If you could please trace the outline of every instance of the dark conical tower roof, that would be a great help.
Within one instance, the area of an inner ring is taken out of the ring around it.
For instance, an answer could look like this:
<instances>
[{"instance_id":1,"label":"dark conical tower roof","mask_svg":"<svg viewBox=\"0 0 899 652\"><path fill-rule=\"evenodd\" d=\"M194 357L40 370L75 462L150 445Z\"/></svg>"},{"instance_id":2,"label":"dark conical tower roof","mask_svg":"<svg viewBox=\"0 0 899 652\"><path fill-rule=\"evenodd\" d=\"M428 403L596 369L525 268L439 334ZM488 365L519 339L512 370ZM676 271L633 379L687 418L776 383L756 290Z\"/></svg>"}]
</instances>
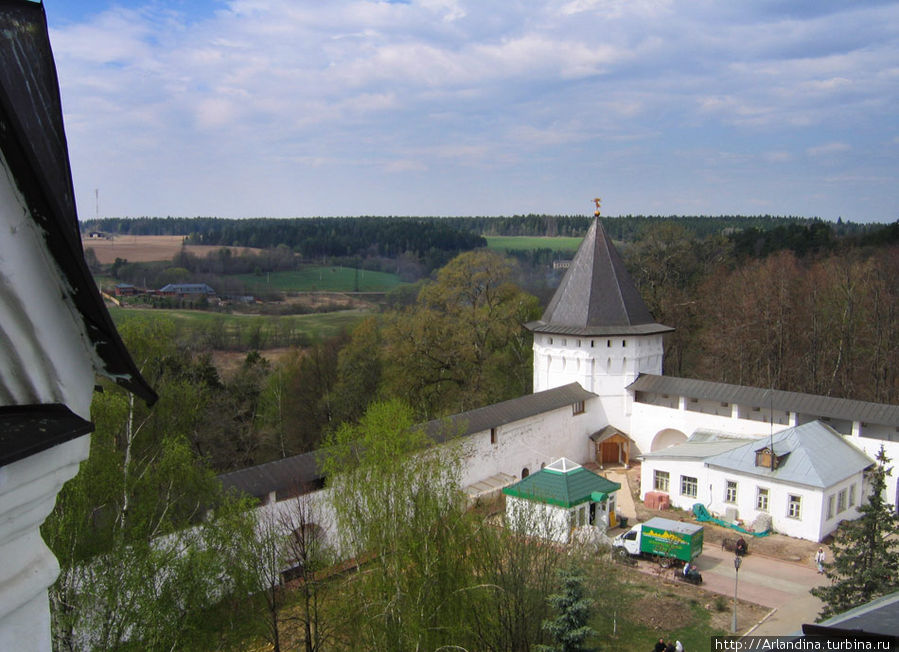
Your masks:
<instances>
[{"instance_id":1,"label":"dark conical tower roof","mask_svg":"<svg viewBox=\"0 0 899 652\"><path fill-rule=\"evenodd\" d=\"M534 332L591 336L598 335L641 335L668 332L674 329L655 322L612 242L596 218L590 227L561 283L540 320L525 325Z\"/></svg>"}]
</instances>

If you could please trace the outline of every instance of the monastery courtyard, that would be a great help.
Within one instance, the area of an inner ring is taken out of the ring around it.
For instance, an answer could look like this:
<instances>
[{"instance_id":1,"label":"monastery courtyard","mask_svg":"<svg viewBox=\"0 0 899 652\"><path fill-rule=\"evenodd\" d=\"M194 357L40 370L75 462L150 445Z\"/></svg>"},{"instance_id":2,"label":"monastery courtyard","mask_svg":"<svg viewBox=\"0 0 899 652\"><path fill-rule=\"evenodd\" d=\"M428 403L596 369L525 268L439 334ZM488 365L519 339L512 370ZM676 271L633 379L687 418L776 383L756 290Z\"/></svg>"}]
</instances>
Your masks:
<instances>
[{"instance_id":1,"label":"monastery courtyard","mask_svg":"<svg viewBox=\"0 0 899 652\"><path fill-rule=\"evenodd\" d=\"M775 534L761 539L746 536L750 554L744 557L739 573L738 598L768 608L770 612L759 622L738 622L739 634L766 635L786 635L801 631L802 623L813 623L821 608L821 602L809 593L810 589L825 582L824 576L817 574L812 557L819 544ZM738 534L714 525L704 524L706 532L703 551L696 564L703 576L702 588L709 592L727 596L729 610L734 594L734 554L721 548L722 537ZM647 509L633 498L640 475L639 466L626 472L622 469L597 471L609 479L622 484L622 489L618 494L618 512L632 523L636 520L643 521L653 516L676 518L684 512L677 510L659 512ZM654 563L640 560L637 567L643 572L654 574L657 570ZM613 536L623 530L612 531ZM830 552L825 544L829 560Z\"/></svg>"}]
</instances>

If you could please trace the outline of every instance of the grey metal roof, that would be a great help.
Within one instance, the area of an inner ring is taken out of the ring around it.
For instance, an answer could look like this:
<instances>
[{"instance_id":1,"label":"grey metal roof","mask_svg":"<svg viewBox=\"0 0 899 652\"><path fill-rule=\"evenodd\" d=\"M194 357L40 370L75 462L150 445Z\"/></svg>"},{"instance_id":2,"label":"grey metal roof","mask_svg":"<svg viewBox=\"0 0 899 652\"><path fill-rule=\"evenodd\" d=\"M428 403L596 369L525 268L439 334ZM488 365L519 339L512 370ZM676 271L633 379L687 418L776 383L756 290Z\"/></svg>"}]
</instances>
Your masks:
<instances>
[{"instance_id":1,"label":"grey metal roof","mask_svg":"<svg viewBox=\"0 0 899 652\"><path fill-rule=\"evenodd\" d=\"M818 627L836 628L842 631L855 632L865 632L891 635L899 638L899 592L895 592L876 599L866 604L854 608L825 620L818 624ZM821 635L827 633L819 631L814 627L807 634ZM805 624L802 631L806 630Z\"/></svg>"},{"instance_id":2,"label":"grey metal roof","mask_svg":"<svg viewBox=\"0 0 899 652\"><path fill-rule=\"evenodd\" d=\"M102 365L98 372L106 375L151 405L158 397L141 375L117 332L85 261L78 226L71 173L55 64L49 40L46 17L43 4L22 0L1 0L0 5L0 149L15 183L28 207L28 216L44 231L47 250L71 289L69 296L81 316L91 343Z\"/></svg>"},{"instance_id":3,"label":"grey metal roof","mask_svg":"<svg viewBox=\"0 0 899 652\"><path fill-rule=\"evenodd\" d=\"M596 397L598 395L583 389L577 382L524 396L428 422L424 425L427 435L438 442L483 431L557 409Z\"/></svg>"},{"instance_id":4,"label":"grey metal roof","mask_svg":"<svg viewBox=\"0 0 899 652\"><path fill-rule=\"evenodd\" d=\"M641 374L627 389L662 394L676 395L743 405L787 411L806 415L892 426L899 426L899 406L786 391L765 389L723 383L648 374Z\"/></svg>"},{"instance_id":5,"label":"grey metal roof","mask_svg":"<svg viewBox=\"0 0 899 652\"><path fill-rule=\"evenodd\" d=\"M582 335L645 334L667 332L674 329L656 323L641 297L620 256L597 219L591 226L541 319L525 325L534 332Z\"/></svg>"},{"instance_id":6,"label":"grey metal roof","mask_svg":"<svg viewBox=\"0 0 899 652\"><path fill-rule=\"evenodd\" d=\"M324 477L318 459L320 450L303 454L223 474L218 477L225 489L232 489L260 499L273 491L282 494L313 488L320 488Z\"/></svg>"},{"instance_id":7,"label":"grey metal roof","mask_svg":"<svg viewBox=\"0 0 899 652\"><path fill-rule=\"evenodd\" d=\"M764 437L706 459L705 464L712 468L717 468L779 481L821 488L829 487L861 471L874 463L869 457L844 440L842 436L824 423L815 421L781 431L770 437ZM775 456L786 456L775 470L765 467L756 466L756 451L768 446L771 441Z\"/></svg>"},{"instance_id":8,"label":"grey metal roof","mask_svg":"<svg viewBox=\"0 0 899 652\"><path fill-rule=\"evenodd\" d=\"M641 455L641 459L685 459L702 460L723 453L751 442L758 444L759 440L729 437L709 438L702 436L695 439L691 437L684 443Z\"/></svg>"},{"instance_id":9,"label":"grey metal roof","mask_svg":"<svg viewBox=\"0 0 899 652\"><path fill-rule=\"evenodd\" d=\"M479 432L596 397L596 395L583 389L577 382L567 385L506 401L423 424L426 434L437 443L450 439ZM321 457L324 451L319 450L220 475L219 479L227 490L231 488L260 499L275 490L280 496L323 486L324 474L321 467Z\"/></svg>"}]
</instances>

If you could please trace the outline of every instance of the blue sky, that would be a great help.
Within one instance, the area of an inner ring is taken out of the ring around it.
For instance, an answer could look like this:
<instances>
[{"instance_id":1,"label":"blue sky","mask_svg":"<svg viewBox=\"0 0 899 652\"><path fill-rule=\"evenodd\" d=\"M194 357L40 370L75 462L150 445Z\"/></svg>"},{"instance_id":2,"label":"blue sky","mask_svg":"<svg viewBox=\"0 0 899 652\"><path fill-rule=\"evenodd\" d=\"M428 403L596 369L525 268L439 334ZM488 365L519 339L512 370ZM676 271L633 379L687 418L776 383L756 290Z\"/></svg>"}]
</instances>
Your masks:
<instances>
[{"instance_id":1,"label":"blue sky","mask_svg":"<svg viewBox=\"0 0 899 652\"><path fill-rule=\"evenodd\" d=\"M99 189L101 216L224 216L589 214L594 196L603 197L603 214L767 214L893 222L899 218L899 2L647 0L409 0L405 2L274 0L44 0L61 88L79 214L82 220L96 215L95 189Z\"/></svg>"}]
</instances>

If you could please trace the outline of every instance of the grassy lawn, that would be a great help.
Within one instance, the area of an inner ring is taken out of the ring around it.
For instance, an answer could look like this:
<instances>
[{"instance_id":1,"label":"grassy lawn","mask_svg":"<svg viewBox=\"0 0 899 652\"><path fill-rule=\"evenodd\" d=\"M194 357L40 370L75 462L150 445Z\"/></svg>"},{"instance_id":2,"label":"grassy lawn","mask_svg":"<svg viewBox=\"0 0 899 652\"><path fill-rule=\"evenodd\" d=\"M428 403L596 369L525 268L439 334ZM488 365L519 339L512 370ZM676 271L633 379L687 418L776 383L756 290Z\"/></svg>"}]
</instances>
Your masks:
<instances>
[{"instance_id":1,"label":"grassy lawn","mask_svg":"<svg viewBox=\"0 0 899 652\"><path fill-rule=\"evenodd\" d=\"M522 236L485 236L489 248L500 251L511 250L521 250L550 249L554 251L566 251L575 252L583 239L579 237L544 237Z\"/></svg>"},{"instance_id":2,"label":"grassy lawn","mask_svg":"<svg viewBox=\"0 0 899 652\"><path fill-rule=\"evenodd\" d=\"M271 316L220 313L196 310L154 309L126 309L110 306L109 310L115 322L120 325L132 320L150 321L168 318L175 323L176 337L205 345L213 349L231 349L235 350L260 349L297 345L301 346L321 338L331 337L352 326L369 314L365 311L355 310L299 315Z\"/></svg>"},{"instance_id":3,"label":"grassy lawn","mask_svg":"<svg viewBox=\"0 0 899 652\"><path fill-rule=\"evenodd\" d=\"M337 292L382 292L387 291L401 284L399 277L394 274L358 269L358 288L357 284L357 269L337 266L326 266L324 267L308 267L298 270L258 275L252 274L243 274L235 276L251 288L289 292L328 291Z\"/></svg>"},{"instance_id":4,"label":"grassy lawn","mask_svg":"<svg viewBox=\"0 0 899 652\"><path fill-rule=\"evenodd\" d=\"M668 641L680 640L687 650L707 650L712 636L728 634L728 624L731 616L730 603L727 599L686 584L674 584L669 581L631 569L618 567L611 573L615 580L605 585L614 591L614 598L604 595L605 587L597 587L597 603L603 607L596 610L590 625L600 633L600 641L604 650L651 650L654 643L661 637ZM755 622L765 613L764 609L741 603L740 614L741 622Z\"/></svg>"}]
</instances>

